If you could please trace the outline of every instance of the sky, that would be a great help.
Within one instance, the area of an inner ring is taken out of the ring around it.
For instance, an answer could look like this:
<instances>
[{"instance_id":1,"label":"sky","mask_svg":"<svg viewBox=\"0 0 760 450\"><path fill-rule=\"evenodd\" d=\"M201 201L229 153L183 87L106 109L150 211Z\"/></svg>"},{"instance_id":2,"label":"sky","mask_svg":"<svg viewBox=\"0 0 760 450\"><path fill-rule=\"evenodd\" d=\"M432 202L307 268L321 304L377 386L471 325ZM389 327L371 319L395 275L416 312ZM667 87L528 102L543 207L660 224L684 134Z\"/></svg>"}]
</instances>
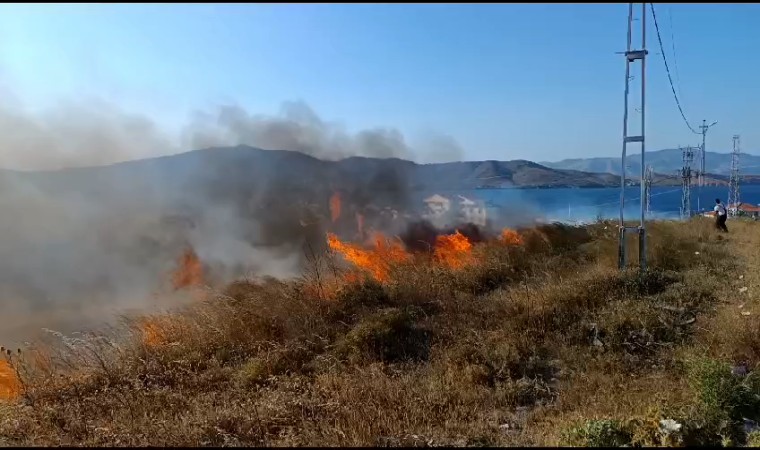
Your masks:
<instances>
[{"instance_id":1,"label":"sky","mask_svg":"<svg viewBox=\"0 0 760 450\"><path fill-rule=\"evenodd\" d=\"M413 147L431 133L445 134L456 140L466 161L484 159L550 161L570 158L620 155L621 146L625 63L620 53L625 47L628 4L178 4L0 5L0 83L6 103L35 113L67 102L97 99L148 117L174 137L194 112L232 103L256 114L276 114L285 101L304 101L324 120L340 123L352 132L377 126L399 129ZM687 117L695 128L704 119L719 122L708 134L708 150L729 151L733 134L742 134L742 150L754 154L760 140L760 85L756 82L760 61L755 52L760 45L760 4L656 4L656 11L666 55ZM647 150L699 144L701 138L688 129L677 110L667 78L650 13L647 17ZM637 90L631 92L632 109L640 106Z\"/></svg>"}]
</instances>

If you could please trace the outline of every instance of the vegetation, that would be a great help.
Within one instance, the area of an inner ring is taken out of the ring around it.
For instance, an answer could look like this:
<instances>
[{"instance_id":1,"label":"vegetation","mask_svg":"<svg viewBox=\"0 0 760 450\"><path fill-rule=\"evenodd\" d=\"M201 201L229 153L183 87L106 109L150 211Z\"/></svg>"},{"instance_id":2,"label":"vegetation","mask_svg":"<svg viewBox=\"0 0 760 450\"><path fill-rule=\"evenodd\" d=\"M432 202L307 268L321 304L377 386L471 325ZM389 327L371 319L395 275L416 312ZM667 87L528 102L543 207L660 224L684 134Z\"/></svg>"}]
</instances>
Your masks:
<instances>
[{"instance_id":1,"label":"vegetation","mask_svg":"<svg viewBox=\"0 0 760 450\"><path fill-rule=\"evenodd\" d=\"M0 407L0 442L11 445L413 445L581 445L585 446L662 445L759 445L753 421L760 420L760 332L758 294L760 290L760 223L734 221L729 235L716 234L710 221L695 217L692 223L656 222L649 227L649 270L616 270L617 227L603 222L581 228L553 225L520 231L520 243L489 242L475 245L471 264L451 269L422 257L394 261L384 281L340 271L337 258L314 258L310 272L298 281L242 280L184 310L170 315L140 318L109 334L60 337L60 342L4 355L17 385L0 384L13 394Z\"/></svg>"}]
</instances>

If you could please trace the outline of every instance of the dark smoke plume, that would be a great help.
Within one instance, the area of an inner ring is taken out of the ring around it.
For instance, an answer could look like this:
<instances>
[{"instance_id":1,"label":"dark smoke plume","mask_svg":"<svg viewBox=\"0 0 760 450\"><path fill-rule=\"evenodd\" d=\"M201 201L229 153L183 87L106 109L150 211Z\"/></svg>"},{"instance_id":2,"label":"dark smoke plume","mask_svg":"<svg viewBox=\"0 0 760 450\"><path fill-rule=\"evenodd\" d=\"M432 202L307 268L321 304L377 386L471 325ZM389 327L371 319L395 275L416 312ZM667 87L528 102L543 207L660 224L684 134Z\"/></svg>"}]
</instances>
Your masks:
<instances>
[{"instance_id":1,"label":"dark smoke plume","mask_svg":"<svg viewBox=\"0 0 760 450\"><path fill-rule=\"evenodd\" d=\"M308 105L301 101L283 103L279 116L252 115L239 106L222 106L215 114L206 112L196 112L183 137L185 143L191 148L205 148L235 145L246 145L268 150L287 150L296 151L322 159L333 160L355 156L412 159L413 155L403 136L398 130L382 128L361 131L355 135L351 135L337 125L324 122Z\"/></svg>"},{"instance_id":2,"label":"dark smoke plume","mask_svg":"<svg viewBox=\"0 0 760 450\"><path fill-rule=\"evenodd\" d=\"M211 273L209 279L224 280L250 273L286 277L301 273L305 244L324 245L325 230L336 225L329 221L328 198L340 189L344 206L343 225L346 232L356 232L356 214L363 213L368 229L402 231L405 225L399 213L411 205L409 174L394 164L369 165L363 157L414 159L414 153L398 130L376 129L351 134L321 119L303 102L286 102L278 116L253 115L238 106L223 106L216 111L195 114L178 142L145 116L128 114L106 101L62 103L37 115L9 102L0 107L0 168L50 172L22 173L0 170L0 308L7 320L0 330L0 343L25 339L43 327L69 332L130 309L142 310L175 305L188 299L166 291L166 284L180 254L191 245ZM204 148L233 146L135 164L131 163L104 168L56 170L61 168L101 165ZM270 150L289 150L304 153L260 152L240 145ZM313 159L330 160L349 158L329 166ZM447 151L457 147L448 140Z\"/></svg>"}]
</instances>

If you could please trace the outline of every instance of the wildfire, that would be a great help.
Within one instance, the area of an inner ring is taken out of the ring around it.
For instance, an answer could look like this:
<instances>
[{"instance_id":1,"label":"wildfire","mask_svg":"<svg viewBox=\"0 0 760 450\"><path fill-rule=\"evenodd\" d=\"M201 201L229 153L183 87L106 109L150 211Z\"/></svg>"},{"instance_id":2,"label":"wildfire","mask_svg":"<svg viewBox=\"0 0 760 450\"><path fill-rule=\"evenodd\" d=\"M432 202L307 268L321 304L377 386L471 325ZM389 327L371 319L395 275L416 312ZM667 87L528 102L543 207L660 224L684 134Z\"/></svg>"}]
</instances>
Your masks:
<instances>
[{"instance_id":1,"label":"wildfire","mask_svg":"<svg viewBox=\"0 0 760 450\"><path fill-rule=\"evenodd\" d=\"M200 260L194 250L190 246L182 255L178 262L178 266L172 277L172 284L174 289L178 290L189 287L200 286L204 284L203 268Z\"/></svg>"},{"instance_id":2,"label":"wildfire","mask_svg":"<svg viewBox=\"0 0 760 450\"><path fill-rule=\"evenodd\" d=\"M513 230L508 228L504 228L501 233L500 240L504 243L508 245L522 245L524 241L523 240L520 234Z\"/></svg>"},{"instance_id":3,"label":"wildfire","mask_svg":"<svg viewBox=\"0 0 760 450\"><path fill-rule=\"evenodd\" d=\"M18 379L17 374L9 362L4 359L0 359L0 400L11 400L17 398L21 393L21 384Z\"/></svg>"},{"instance_id":4,"label":"wildfire","mask_svg":"<svg viewBox=\"0 0 760 450\"><path fill-rule=\"evenodd\" d=\"M342 242L335 234L329 233L327 235L328 244L331 249L340 253L347 260L359 268L368 272L378 281L388 281L391 264L401 262L408 259L409 255L399 242L391 242L386 237L379 233L374 234L372 240L374 244L374 249L364 249L357 245Z\"/></svg>"},{"instance_id":5,"label":"wildfire","mask_svg":"<svg viewBox=\"0 0 760 450\"><path fill-rule=\"evenodd\" d=\"M149 347L155 347L167 343L169 339L168 331L171 327L171 324L167 318L155 317L146 317L139 322L138 327L141 333L141 339L144 344Z\"/></svg>"},{"instance_id":6,"label":"wildfire","mask_svg":"<svg viewBox=\"0 0 760 450\"><path fill-rule=\"evenodd\" d=\"M329 202L329 206L331 214L331 218L332 222L336 222L341 214L341 198L340 193L336 191L330 198Z\"/></svg>"},{"instance_id":7,"label":"wildfire","mask_svg":"<svg viewBox=\"0 0 760 450\"><path fill-rule=\"evenodd\" d=\"M456 269L462 268L473 261L472 252L472 243L456 229L455 234L437 236L434 254L435 259L441 263L451 268Z\"/></svg>"}]
</instances>

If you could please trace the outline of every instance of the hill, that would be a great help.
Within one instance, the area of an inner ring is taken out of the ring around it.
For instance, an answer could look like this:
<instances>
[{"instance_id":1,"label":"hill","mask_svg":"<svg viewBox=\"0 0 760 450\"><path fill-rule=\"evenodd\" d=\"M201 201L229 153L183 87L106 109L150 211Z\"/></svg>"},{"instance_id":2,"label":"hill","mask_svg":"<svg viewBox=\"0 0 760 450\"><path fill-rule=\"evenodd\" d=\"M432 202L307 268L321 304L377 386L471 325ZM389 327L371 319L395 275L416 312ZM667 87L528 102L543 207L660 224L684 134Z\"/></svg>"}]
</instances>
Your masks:
<instances>
[{"instance_id":1,"label":"hill","mask_svg":"<svg viewBox=\"0 0 760 450\"><path fill-rule=\"evenodd\" d=\"M524 160L502 161L479 161L421 164L396 158L351 157L335 161L321 160L299 152L282 150L266 150L245 146L197 150L174 155L115 164L108 166L87 167L41 172L0 171L0 189L12 189L13 183L33 186L41 192L63 197L78 196L100 204L112 204L115 200L129 198L168 203L185 199L191 194L197 196L231 199L254 197L256 193L279 190L282 195L302 194L308 197L329 195L333 190L362 191L367 195L390 200L410 191L463 190L490 188L616 187L620 183L613 157L540 164ZM650 159L655 166L658 185L680 185L680 180L667 168L674 163L668 159L673 151L652 152ZM718 184L727 182L725 174L708 174L708 181ZM760 176L744 175L744 183L760 182ZM637 180L637 169L631 165L630 179Z\"/></svg>"},{"instance_id":2,"label":"hill","mask_svg":"<svg viewBox=\"0 0 760 450\"><path fill-rule=\"evenodd\" d=\"M555 162L540 162L544 166L556 169L585 171L587 172L620 174L620 157L601 157L599 158L585 158L567 159ZM655 172L663 174L671 174L681 169L682 165L682 152L678 149L666 149L646 152L646 165L652 165ZM707 172L720 175L729 175L731 165L731 153L707 152L706 156ZM747 174L760 175L760 156L741 153L740 158L743 173ZM640 154L635 153L627 155L627 171L632 177L640 172Z\"/></svg>"},{"instance_id":3,"label":"hill","mask_svg":"<svg viewBox=\"0 0 760 450\"><path fill-rule=\"evenodd\" d=\"M340 186L346 187L386 175L404 183L404 188L425 190L442 188L469 189L481 187L600 187L614 184L616 178L606 174L589 173L575 170L553 169L525 160L456 162L435 164L419 164L395 158L352 157L336 161L324 161L298 152L281 150L263 150L246 146L197 150L175 155L116 164L108 166L79 168L45 172L3 172L0 181L13 178L28 180L46 190L85 193L98 196L110 191L127 189L139 192L161 188L173 192L182 191L190 185L199 185L210 182L236 186L241 188L260 187L273 183L303 186L312 186L328 179Z\"/></svg>"}]
</instances>

